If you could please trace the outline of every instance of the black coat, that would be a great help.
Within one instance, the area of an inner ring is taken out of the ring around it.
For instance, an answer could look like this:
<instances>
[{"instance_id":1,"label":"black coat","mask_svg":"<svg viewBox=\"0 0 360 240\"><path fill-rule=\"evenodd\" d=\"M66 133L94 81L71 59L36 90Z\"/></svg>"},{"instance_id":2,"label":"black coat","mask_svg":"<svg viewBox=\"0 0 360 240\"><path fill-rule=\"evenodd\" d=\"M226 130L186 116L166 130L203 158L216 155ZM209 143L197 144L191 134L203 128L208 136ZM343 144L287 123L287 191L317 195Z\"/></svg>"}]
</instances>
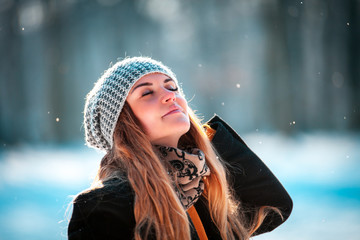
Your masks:
<instances>
[{"instance_id":1,"label":"black coat","mask_svg":"<svg viewBox=\"0 0 360 240\"><path fill-rule=\"evenodd\" d=\"M222 159L234 167L229 169L231 177L229 182L234 188L236 194L246 209L254 209L261 206L271 206L279 208L282 212L284 220L277 214L271 214L266 217L264 222L257 231L256 234L267 232L272 230L284 222L290 215L292 208L292 201L286 191L277 179L266 166L246 145L236 132L221 119L215 115L208 123L216 132L212 140L212 142ZM90 239L98 240L133 239L133 232L135 224L134 213L133 214L134 193L128 182L117 179L106 181L103 187L80 194L74 201L73 213L68 228L68 234L69 240ZM206 232L208 239L221 239L219 232L217 228L212 221L204 198L201 198L194 204ZM192 232L192 239L199 239L190 220ZM247 212L247 217L252 218L251 210Z\"/></svg>"}]
</instances>

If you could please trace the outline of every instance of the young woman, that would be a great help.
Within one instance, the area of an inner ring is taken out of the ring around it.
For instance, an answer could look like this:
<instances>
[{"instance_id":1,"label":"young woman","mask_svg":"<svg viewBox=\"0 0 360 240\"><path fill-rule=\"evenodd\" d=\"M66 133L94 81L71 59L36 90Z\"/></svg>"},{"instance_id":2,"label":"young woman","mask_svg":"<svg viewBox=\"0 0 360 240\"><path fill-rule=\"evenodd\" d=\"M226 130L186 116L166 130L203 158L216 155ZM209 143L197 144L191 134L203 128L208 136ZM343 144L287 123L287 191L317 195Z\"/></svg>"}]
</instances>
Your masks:
<instances>
[{"instance_id":1,"label":"young woman","mask_svg":"<svg viewBox=\"0 0 360 240\"><path fill-rule=\"evenodd\" d=\"M246 145L233 129L217 115L203 125L188 106L174 73L160 62L144 57L134 57L120 61L106 71L87 96L85 107L84 122L87 145L107 152L100 164L97 176L91 189L79 194L73 202L73 211L68 230L69 240L82 239L248 239L252 236L273 230L288 218L292 209L292 201L285 189L265 165Z\"/></svg>"}]
</instances>

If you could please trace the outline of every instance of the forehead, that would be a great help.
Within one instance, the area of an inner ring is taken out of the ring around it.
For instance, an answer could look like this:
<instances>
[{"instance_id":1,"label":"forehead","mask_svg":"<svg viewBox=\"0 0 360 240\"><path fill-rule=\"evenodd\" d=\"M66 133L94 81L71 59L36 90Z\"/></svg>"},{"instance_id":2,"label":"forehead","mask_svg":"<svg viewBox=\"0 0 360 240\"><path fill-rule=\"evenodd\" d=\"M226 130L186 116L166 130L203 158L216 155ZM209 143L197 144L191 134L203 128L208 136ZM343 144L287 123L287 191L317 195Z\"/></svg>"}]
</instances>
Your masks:
<instances>
[{"instance_id":1,"label":"forehead","mask_svg":"<svg viewBox=\"0 0 360 240\"><path fill-rule=\"evenodd\" d=\"M140 84L146 82L150 82L150 83L158 81L165 81L167 79L171 79L170 77L162 73L150 73L152 74L148 74L142 77L137 81L135 85Z\"/></svg>"}]
</instances>

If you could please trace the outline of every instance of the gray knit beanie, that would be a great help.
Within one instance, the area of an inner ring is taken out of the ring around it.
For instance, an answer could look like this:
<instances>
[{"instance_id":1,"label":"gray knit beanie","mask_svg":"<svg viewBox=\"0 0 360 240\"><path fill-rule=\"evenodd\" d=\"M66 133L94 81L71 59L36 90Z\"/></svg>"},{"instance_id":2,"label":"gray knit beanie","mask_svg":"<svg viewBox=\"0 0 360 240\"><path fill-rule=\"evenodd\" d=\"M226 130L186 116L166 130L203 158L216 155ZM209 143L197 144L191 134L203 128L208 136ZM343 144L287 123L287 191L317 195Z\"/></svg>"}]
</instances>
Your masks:
<instances>
[{"instance_id":1,"label":"gray knit beanie","mask_svg":"<svg viewBox=\"0 0 360 240\"><path fill-rule=\"evenodd\" d=\"M84 112L84 124L86 145L100 150L107 151L111 149L113 145L113 134L117 121L125 102L129 92L133 85L142 77L151 73L162 73L173 79L178 84L175 74L167 67L160 62L147 57L134 57L132 58L127 58L118 62L107 70L105 72L95 84L94 88L87 94Z\"/></svg>"}]
</instances>

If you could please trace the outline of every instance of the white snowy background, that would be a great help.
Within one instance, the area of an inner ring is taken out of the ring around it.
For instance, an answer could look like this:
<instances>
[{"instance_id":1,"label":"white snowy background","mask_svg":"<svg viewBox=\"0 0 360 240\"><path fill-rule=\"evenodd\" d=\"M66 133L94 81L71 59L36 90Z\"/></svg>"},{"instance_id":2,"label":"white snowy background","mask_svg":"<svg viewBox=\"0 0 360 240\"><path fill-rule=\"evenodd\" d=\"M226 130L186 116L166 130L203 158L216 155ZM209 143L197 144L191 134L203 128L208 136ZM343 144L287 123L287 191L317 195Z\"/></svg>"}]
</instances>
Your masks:
<instances>
[{"instance_id":1,"label":"white snowy background","mask_svg":"<svg viewBox=\"0 0 360 240\"><path fill-rule=\"evenodd\" d=\"M355 240L359 239L360 233L360 147L360 136L356 134L318 132L299 134L291 138L275 133L264 133L260 131L242 136L253 151L258 154L279 179L288 191L294 202L293 212L288 221L272 232L255 237L254 239L262 240L303 239L301 240L319 239L336 240L340 239ZM70 203L73 195L90 186L92 178L95 174L102 154L79 144L58 146L23 146L7 149L0 154L0 240L6 240L25 239L30 240L37 240L66 239L66 231L69 216L71 212Z\"/></svg>"}]
</instances>

